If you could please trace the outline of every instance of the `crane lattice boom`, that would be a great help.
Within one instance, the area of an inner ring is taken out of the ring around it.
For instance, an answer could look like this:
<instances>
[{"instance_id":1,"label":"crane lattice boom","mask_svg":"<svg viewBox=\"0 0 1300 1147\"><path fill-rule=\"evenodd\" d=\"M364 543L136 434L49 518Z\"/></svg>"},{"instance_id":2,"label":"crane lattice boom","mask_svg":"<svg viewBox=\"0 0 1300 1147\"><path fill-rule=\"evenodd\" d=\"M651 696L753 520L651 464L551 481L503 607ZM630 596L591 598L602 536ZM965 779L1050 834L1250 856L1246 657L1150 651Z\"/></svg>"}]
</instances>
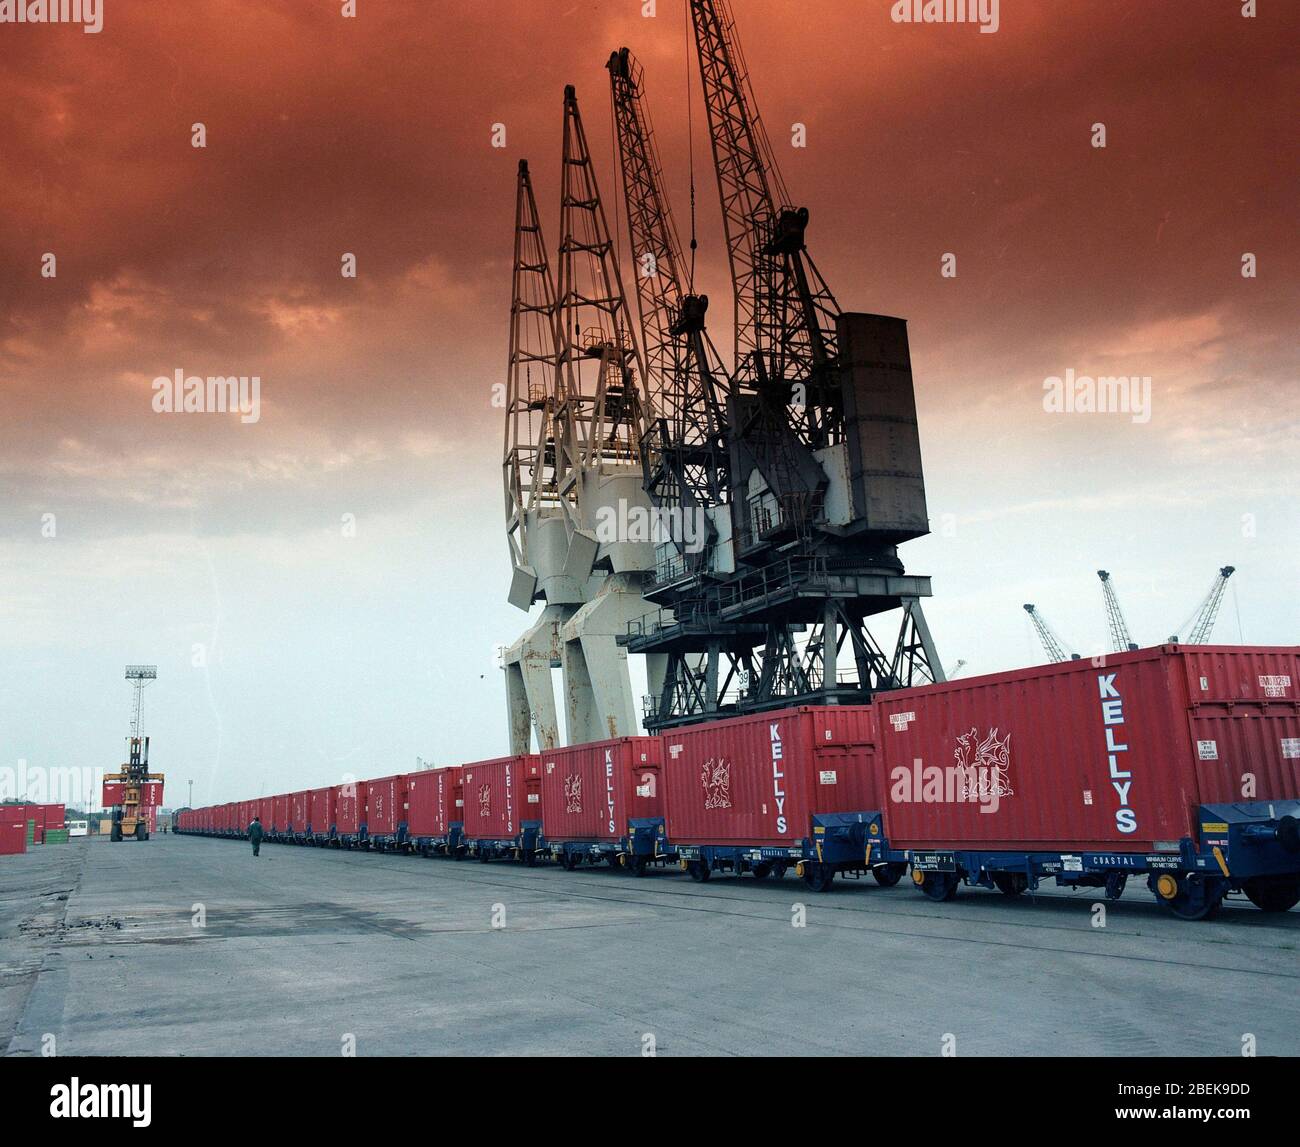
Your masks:
<instances>
[{"instance_id":1,"label":"crane lattice boom","mask_svg":"<svg viewBox=\"0 0 1300 1147\"><path fill-rule=\"evenodd\" d=\"M1102 585L1104 602L1112 648L1114 652L1124 652L1138 647L1132 642L1129 631L1108 571L1100 570L1096 572Z\"/></svg>"},{"instance_id":2,"label":"crane lattice boom","mask_svg":"<svg viewBox=\"0 0 1300 1147\"><path fill-rule=\"evenodd\" d=\"M1190 625L1183 627L1188 630L1187 644L1204 644L1208 642L1214 627L1228 580L1235 571L1235 567L1225 566L1220 569L1210 589L1198 609Z\"/></svg>"},{"instance_id":3,"label":"crane lattice boom","mask_svg":"<svg viewBox=\"0 0 1300 1147\"><path fill-rule=\"evenodd\" d=\"M1041 616L1033 604L1025 604L1023 608L1029 615L1050 662L1055 663L1067 661L1071 659L1060 639Z\"/></svg>"}]
</instances>

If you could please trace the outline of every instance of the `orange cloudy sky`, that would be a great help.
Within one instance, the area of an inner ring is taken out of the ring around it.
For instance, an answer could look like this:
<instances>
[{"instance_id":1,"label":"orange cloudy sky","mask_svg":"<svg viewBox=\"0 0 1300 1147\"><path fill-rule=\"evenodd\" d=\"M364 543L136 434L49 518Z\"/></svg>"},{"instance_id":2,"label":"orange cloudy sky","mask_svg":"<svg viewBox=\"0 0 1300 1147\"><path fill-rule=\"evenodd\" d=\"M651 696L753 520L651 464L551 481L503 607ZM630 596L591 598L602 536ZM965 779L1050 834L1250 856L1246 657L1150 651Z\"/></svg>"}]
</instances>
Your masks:
<instances>
[{"instance_id":1,"label":"orange cloudy sky","mask_svg":"<svg viewBox=\"0 0 1300 1147\"><path fill-rule=\"evenodd\" d=\"M196 802L413 766L415 754L449 763L504 749L503 695L491 651L526 625L504 602L508 571L500 492L501 417L491 387L504 378L515 162L528 157L554 245L563 84L576 83L606 196L613 193L605 58L624 43L641 57L680 225L686 214L686 40L682 0L661 0L647 18L641 0L358 0L356 19L342 18L340 0L104 0L104 30L0 23L0 765L114 764L127 720L123 662L159 663L146 714L168 776L194 777ZM1239 0L1001 0L999 30L892 23L889 0L733 0L759 101L792 195L812 211L809 246L844 308L900 314L909 320L934 535L906 548L908 566L935 578L930 617L944 660L985 672L1040 659L1020 605L1033 599L1081 653L1105 639L1095 569L1112 570L1139 640L1149 645L1182 623L1222 563L1239 567L1217 634L1221 640L1300 641L1297 438L1296 42L1300 8L1272 0L1244 19ZM153 413L151 380L175 372L261 376L261 420ZM1045 413L1042 380L1065 373L1151 376L1152 419ZM693 79L701 264L716 341L729 346L729 289L697 83ZM356 253L358 278L339 275L342 253ZM940 277L943 253L957 255L957 278ZM1258 277L1241 277L1244 252L1258 257ZM1106 124L1106 149L1090 146L1093 123ZM807 147L790 146L794 123L806 124ZM41 277L45 254L57 256L57 278Z\"/></svg>"}]
</instances>

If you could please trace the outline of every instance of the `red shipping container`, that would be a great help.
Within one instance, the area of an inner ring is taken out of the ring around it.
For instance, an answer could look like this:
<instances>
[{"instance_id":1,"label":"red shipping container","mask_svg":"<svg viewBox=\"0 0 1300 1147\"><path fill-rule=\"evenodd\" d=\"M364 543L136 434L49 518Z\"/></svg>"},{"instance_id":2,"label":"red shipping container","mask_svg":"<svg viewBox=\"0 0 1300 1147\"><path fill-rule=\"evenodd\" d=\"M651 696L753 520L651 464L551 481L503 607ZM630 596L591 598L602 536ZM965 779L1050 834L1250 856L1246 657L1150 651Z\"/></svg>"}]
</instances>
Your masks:
<instances>
[{"instance_id":1,"label":"red shipping container","mask_svg":"<svg viewBox=\"0 0 1300 1147\"><path fill-rule=\"evenodd\" d=\"M406 820L407 806L407 777L403 775L383 778L365 782L367 807L367 831L369 836L384 835L395 835L398 831L400 824Z\"/></svg>"},{"instance_id":2,"label":"red shipping container","mask_svg":"<svg viewBox=\"0 0 1300 1147\"><path fill-rule=\"evenodd\" d=\"M878 791L872 766L876 726L875 712L871 706L804 707L750 715L667 731L663 735L663 784L667 839L672 844L787 846L812 836L811 815L881 810L885 793Z\"/></svg>"},{"instance_id":3,"label":"red shipping container","mask_svg":"<svg viewBox=\"0 0 1300 1147\"><path fill-rule=\"evenodd\" d=\"M408 785L408 834L413 837L445 837L449 835L451 823L463 821L463 769L458 766L408 774L406 778Z\"/></svg>"},{"instance_id":4,"label":"red shipping container","mask_svg":"<svg viewBox=\"0 0 1300 1147\"><path fill-rule=\"evenodd\" d=\"M103 785L102 798L103 807L107 809L122 805L125 799L125 785L119 782L104 781ZM145 782L140 787L140 802L142 806L162 807L163 801L163 782Z\"/></svg>"},{"instance_id":5,"label":"red shipping container","mask_svg":"<svg viewBox=\"0 0 1300 1147\"><path fill-rule=\"evenodd\" d=\"M556 749L541 754L543 829L548 841L596 842L617 841L628 835L628 818L656 817L662 815L660 772L662 741L657 737L630 737Z\"/></svg>"},{"instance_id":6,"label":"red shipping container","mask_svg":"<svg viewBox=\"0 0 1300 1147\"><path fill-rule=\"evenodd\" d=\"M463 831L466 838L490 840L513 839L521 833L521 822L525 820L541 820L540 789L541 784L539 758L535 755L522 755L494 759L463 766L464 816Z\"/></svg>"},{"instance_id":7,"label":"red shipping container","mask_svg":"<svg viewBox=\"0 0 1300 1147\"><path fill-rule=\"evenodd\" d=\"M335 821L338 835L357 835L366 821L366 781L355 781L337 787Z\"/></svg>"},{"instance_id":8,"label":"red shipping container","mask_svg":"<svg viewBox=\"0 0 1300 1147\"><path fill-rule=\"evenodd\" d=\"M279 833L288 831L290 814L289 805L290 798L288 794L278 794L271 798L272 817L270 830Z\"/></svg>"},{"instance_id":9,"label":"red shipping container","mask_svg":"<svg viewBox=\"0 0 1300 1147\"><path fill-rule=\"evenodd\" d=\"M309 827L314 836L324 836L328 834L334 822L334 808L337 790L333 786L311 790L309 796Z\"/></svg>"},{"instance_id":10,"label":"red shipping container","mask_svg":"<svg viewBox=\"0 0 1300 1147\"><path fill-rule=\"evenodd\" d=\"M164 804L163 797L164 782L152 781L141 784L140 804L155 807L160 807Z\"/></svg>"},{"instance_id":11,"label":"red shipping container","mask_svg":"<svg viewBox=\"0 0 1300 1147\"><path fill-rule=\"evenodd\" d=\"M881 784L888 788L884 830L894 848L952 847L995 850L1162 852L1184 837L1197 838L1196 805L1240 802L1245 773L1254 776L1253 801L1300 798L1300 648L1166 647L1109 655L1102 667L1082 660L879 696Z\"/></svg>"},{"instance_id":12,"label":"red shipping container","mask_svg":"<svg viewBox=\"0 0 1300 1147\"><path fill-rule=\"evenodd\" d=\"M26 853L26 831L27 819L24 806L3 806L0 810L0 855L16 855ZM24 811L15 813L16 808Z\"/></svg>"},{"instance_id":13,"label":"red shipping container","mask_svg":"<svg viewBox=\"0 0 1300 1147\"><path fill-rule=\"evenodd\" d=\"M66 819L65 804L42 804L29 807L37 811L33 814L29 813L37 822L38 826L47 829L51 828L60 829L64 827Z\"/></svg>"},{"instance_id":14,"label":"red shipping container","mask_svg":"<svg viewBox=\"0 0 1300 1147\"><path fill-rule=\"evenodd\" d=\"M289 811L290 823L294 832L299 833L305 832L309 817L310 801L310 794L309 789L291 793L289 799Z\"/></svg>"}]
</instances>

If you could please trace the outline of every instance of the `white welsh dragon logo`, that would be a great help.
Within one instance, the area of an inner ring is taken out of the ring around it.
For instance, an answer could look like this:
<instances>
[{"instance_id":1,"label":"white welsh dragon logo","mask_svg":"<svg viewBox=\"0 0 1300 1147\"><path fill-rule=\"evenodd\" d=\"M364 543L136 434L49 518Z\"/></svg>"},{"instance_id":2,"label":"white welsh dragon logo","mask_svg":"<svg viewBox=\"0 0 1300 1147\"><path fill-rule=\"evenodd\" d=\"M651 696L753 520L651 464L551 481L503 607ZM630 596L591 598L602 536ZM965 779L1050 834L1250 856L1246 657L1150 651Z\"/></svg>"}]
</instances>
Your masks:
<instances>
[{"instance_id":1,"label":"white welsh dragon logo","mask_svg":"<svg viewBox=\"0 0 1300 1147\"><path fill-rule=\"evenodd\" d=\"M1009 776L1011 733L1007 734L1003 740L997 740L998 729L994 726L982 740L976 728L972 727L969 732L958 736L954 757L960 780L959 799L965 801L989 801L1014 795Z\"/></svg>"},{"instance_id":2,"label":"white welsh dragon logo","mask_svg":"<svg viewBox=\"0 0 1300 1147\"><path fill-rule=\"evenodd\" d=\"M700 780L705 793L704 809L726 809L732 807L730 792L730 778L731 764L726 760L711 758L704 763Z\"/></svg>"},{"instance_id":3,"label":"white welsh dragon logo","mask_svg":"<svg viewBox=\"0 0 1300 1147\"><path fill-rule=\"evenodd\" d=\"M566 804L566 813L575 813L580 814L582 810L582 796L581 775L574 774L566 777L563 782L563 788Z\"/></svg>"}]
</instances>

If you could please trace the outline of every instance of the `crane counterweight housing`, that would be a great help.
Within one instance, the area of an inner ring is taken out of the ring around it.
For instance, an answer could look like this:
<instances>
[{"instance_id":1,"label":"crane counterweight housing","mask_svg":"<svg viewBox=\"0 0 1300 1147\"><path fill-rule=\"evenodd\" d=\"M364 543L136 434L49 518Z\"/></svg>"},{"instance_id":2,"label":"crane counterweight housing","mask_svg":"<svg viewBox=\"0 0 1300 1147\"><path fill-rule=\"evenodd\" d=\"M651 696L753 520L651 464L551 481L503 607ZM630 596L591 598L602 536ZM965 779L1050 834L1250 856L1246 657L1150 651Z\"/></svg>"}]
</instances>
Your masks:
<instances>
[{"instance_id":1,"label":"crane counterweight housing","mask_svg":"<svg viewBox=\"0 0 1300 1147\"><path fill-rule=\"evenodd\" d=\"M838 323L845 434L850 499L846 526L850 532L864 531L894 545L929 533L924 480L906 321L889 316L848 312L839 315ZM835 493L833 479L828 494Z\"/></svg>"}]
</instances>

